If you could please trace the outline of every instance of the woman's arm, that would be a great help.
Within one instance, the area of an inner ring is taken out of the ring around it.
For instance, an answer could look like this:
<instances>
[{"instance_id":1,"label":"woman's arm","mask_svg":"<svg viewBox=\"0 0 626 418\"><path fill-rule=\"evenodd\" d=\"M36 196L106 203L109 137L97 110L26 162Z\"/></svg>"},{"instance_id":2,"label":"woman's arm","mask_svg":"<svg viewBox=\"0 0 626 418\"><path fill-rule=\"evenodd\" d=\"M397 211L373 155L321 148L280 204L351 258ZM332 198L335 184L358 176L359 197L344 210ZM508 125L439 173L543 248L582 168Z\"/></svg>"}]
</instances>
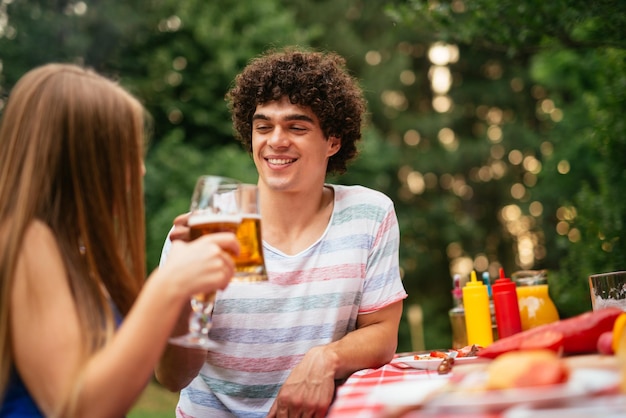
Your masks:
<instances>
[{"instance_id":1,"label":"woman's arm","mask_svg":"<svg viewBox=\"0 0 626 418\"><path fill-rule=\"evenodd\" d=\"M130 409L150 378L183 306L189 303L190 294L221 289L227 285L234 271L233 259L222 248L237 252L238 245L233 234L217 234L201 238L190 243L178 242L173 244L168 262L150 276L136 302L112 340L98 352L84 360L80 324L59 248L51 231L43 223L35 223L27 231L19 258L11 299L11 318L13 349L16 366L29 391L44 414L65 416L69 400L76 393L76 415L95 417L122 416Z\"/></svg>"},{"instance_id":2,"label":"woman's arm","mask_svg":"<svg viewBox=\"0 0 626 418\"><path fill-rule=\"evenodd\" d=\"M163 355L158 363L155 371L155 375L160 384L171 391L176 392L187 386L199 372L206 359L206 350L192 349L168 344ZM190 241L190 234L188 225L189 213L185 213L176 217L173 223L173 227L168 236L169 240L165 244L161 260L161 264L166 263L169 255L169 247L173 241L181 240L186 242ZM172 332L172 336L182 335L188 332L189 322L189 317L191 313L191 309L188 303L183 309Z\"/></svg>"}]
</instances>

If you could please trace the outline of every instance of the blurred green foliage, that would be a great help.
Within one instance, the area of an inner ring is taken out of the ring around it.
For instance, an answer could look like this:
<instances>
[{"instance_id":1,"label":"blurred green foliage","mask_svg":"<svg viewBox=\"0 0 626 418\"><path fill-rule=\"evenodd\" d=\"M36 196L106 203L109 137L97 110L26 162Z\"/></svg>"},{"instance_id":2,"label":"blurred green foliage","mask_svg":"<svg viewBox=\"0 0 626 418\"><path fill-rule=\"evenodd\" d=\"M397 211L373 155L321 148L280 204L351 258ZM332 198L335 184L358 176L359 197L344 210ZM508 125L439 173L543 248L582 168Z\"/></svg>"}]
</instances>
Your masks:
<instances>
[{"instance_id":1,"label":"blurred green foliage","mask_svg":"<svg viewBox=\"0 0 626 418\"><path fill-rule=\"evenodd\" d=\"M624 233L626 202L619 197L625 188L626 115L626 16L615 2L475 0L471 1L257 0L253 7L245 2L189 0L68 1L0 0L0 112L6 95L19 76L32 67L50 61L80 62L119 80L142 100L152 117L154 135L146 156L147 175L145 179L148 269L157 267L163 242L175 216L187 210L190 192L198 174L219 173L254 183L257 175L249 155L234 141L224 96L235 76L248 60L269 48L297 44L336 51L346 58L349 68L362 83L369 105L368 123L357 160L343 176L328 181L364 185L383 191L394 200L401 230L401 265L410 303L421 304L425 314L425 339L429 349L450 346L451 276L486 270L495 278L498 266L510 273L523 267L548 268L552 295L563 318L590 309L587 274L626 268ZM438 42L457 56L437 66L428 54ZM448 70L450 84L444 94L433 91L433 79ZM410 350L409 327L403 320L399 337L399 351Z\"/></svg>"},{"instance_id":2,"label":"blurred green foliage","mask_svg":"<svg viewBox=\"0 0 626 418\"><path fill-rule=\"evenodd\" d=\"M514 112L502 142L508 153L516 149L538 158L542 168L530 183L526 166L511 180L526 185L526 191L521 198L511 200L526 211L532 202L540 202L543 209L540 215L530 218L547 252L533 267L550 268L551 293L562 316L571 316L591 308L587 278L590 273L625 269L626 243L624 239L626 204L618 197L626 184L626 170L624 163L626 131L623 119L626 103L626 16L618 2L585 2L574 0L558 0L553 2L492 0L434 2L410 0L387 9L388 15L397 21L412 26L419 25L435 34L435 38L466 46L465 57L484 53L489 58L483 63L499 63L504 71L483 90L482 101ZM460 93L468 84L467 71L462 71L463 83L452 90ZM467 103L481 96L480 91L474 91L459 103ZM494 89L499 79L509 84L510 88Z\"/></svg>"}]
</instances>

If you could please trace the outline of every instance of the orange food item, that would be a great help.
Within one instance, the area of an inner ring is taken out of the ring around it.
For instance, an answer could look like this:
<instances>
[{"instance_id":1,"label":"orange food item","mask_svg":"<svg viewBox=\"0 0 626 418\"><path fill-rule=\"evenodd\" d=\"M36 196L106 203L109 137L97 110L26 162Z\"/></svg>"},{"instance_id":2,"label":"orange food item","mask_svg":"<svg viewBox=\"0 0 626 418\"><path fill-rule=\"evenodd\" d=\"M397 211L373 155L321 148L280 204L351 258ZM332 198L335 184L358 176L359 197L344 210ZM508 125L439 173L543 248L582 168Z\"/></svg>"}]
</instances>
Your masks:
<instances>
[{"instance_id":1,"label":"orange food item","mask_svg":"<svg viewBox=\"0 0 626 418\"><path fill-rule=\"evenodd\" d=\"M626 312L619 315L615 321L612 331L612 349L614 353L617 353L619 346L620 340L623 333L626 328Z\"/></svg>"},{"instance_id":2,"label":"orange food item","mask_svg":"<svg viewBox=\"0 0 626 418\"><path fill-rule=\"evenodd\" d=\"M486 384L486 389L505 389L542 386L557 384L567 381L569 374L569 369L560 359L557 354L550 350L526 350L524 351L515 351L502 354L490 363L487 369L488 377Z\"/></svg>"},{"instance_id":3,"label":"orange food item","mask_svg":"<svg viewBox=\"0 0 626 418\"><path fill-rule=\"evenodd\" d=\"M617 358L621 373L621 381L620 388L622 392L626 394L626 313L622 313L615 322L613 330L613 347Z\"/></svg>"}]
</instances>

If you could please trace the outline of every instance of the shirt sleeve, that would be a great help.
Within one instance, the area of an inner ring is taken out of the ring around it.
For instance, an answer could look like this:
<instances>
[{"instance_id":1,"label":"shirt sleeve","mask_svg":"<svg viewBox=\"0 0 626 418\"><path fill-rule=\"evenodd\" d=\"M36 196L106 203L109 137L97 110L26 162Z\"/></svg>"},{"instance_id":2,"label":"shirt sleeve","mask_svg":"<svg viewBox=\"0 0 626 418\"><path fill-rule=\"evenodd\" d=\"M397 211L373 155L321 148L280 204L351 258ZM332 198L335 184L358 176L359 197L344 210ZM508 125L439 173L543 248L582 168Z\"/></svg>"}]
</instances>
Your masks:
<instances>
[{"instance_id":1,"label":"shirt sleeve","mask_svg":"<svg viewBox=\"0 0 626 418\"><path fill-rule=\"evenodd\" d=\"M366 268L366 279L364 287L363 296L359 312L361 314L374 312L407 297L401 278L399 266L399 250L400 236L398 222L393 203L389 200L383 217L374 233L373 241Z\"/></svg>"}]
</instances>

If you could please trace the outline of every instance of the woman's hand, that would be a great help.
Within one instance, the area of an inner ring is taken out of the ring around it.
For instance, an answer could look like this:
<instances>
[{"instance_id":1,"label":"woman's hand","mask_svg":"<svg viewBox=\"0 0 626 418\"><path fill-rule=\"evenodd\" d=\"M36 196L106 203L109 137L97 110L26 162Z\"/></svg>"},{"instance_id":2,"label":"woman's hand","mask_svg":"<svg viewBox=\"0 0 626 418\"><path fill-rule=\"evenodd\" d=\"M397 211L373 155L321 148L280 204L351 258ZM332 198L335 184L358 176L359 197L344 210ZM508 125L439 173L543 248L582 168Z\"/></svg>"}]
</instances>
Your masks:
<instances>
[{"instance_id":1,"label":"woman's hand","mask_svg":"<svg viewBox=\"0 0 626 418\"><path fill-rule=\"evenodd\" d=\"M178 216L174 219L172 232L171 230L169 237L171 241L179 240L186 241L190 241L190 229L188 225L188 222L190 215L189 211L188 213L182 214Z\"/></svg>"},{"instance_id":2,"label":"woman's hand","mask_svg":"<svg viewBox=\"0 0 626 418\"><path fill-rule=\"evenodd\" d=\"M193 293L204 292L212 292L226 287L235 273L235 264L232 256L238 254L240 248L235 234L224 232L205 235L192 241L186 242L181 239L173 241L166 261L160 269L164 276L177 281L176 285L190 297ZM178 227L182 235L184 228L188 236L188 227Z\"/></svg>"}]
</instances>

